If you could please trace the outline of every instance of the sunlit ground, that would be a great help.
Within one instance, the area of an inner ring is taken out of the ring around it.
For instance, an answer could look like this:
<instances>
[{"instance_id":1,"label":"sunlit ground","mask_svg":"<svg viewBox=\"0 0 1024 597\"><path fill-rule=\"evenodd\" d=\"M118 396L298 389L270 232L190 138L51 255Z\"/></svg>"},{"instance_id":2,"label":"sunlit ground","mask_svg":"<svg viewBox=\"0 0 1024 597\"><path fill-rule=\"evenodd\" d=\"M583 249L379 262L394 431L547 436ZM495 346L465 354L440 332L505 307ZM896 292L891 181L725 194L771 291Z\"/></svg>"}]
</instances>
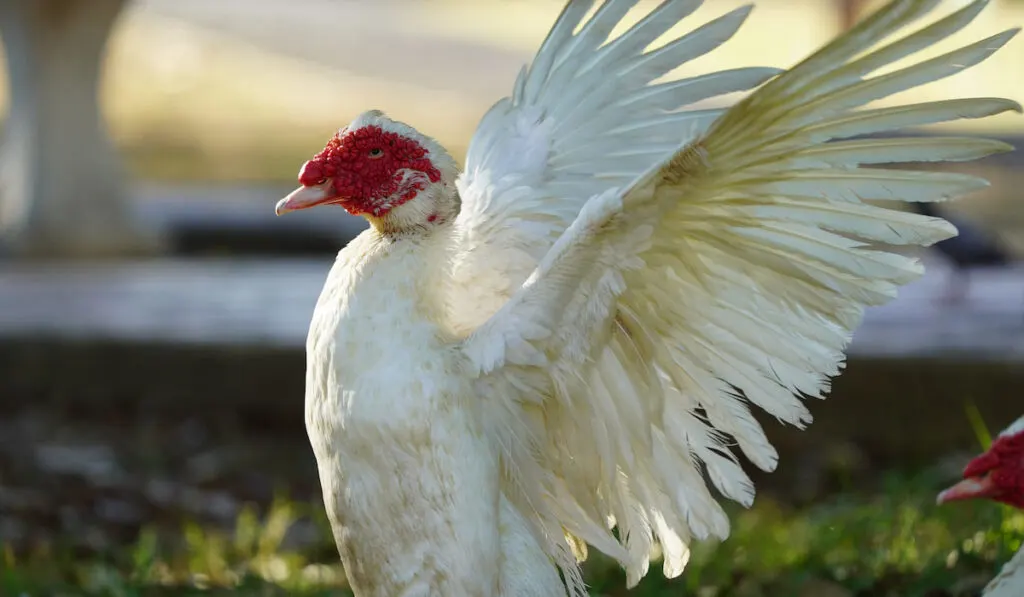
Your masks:
<instances>
[{"instance_id":1,"label":"sunlit ground","mask_svg":"<svg viewBox=\"0 0 1024 597\"><path fill-rule=\"evenodd\" d=\"M58 414L59 407L3 409L0 421L0 501L7 508L0 520L0 596L183 596L348 595L345 579L320 499L315 463L300 429L246 425L228 410L154 418L119 410L86 415ZM592 549L584 570L592 595L655 597L974 597L1024 541L1024 512L981 501L935 505L936 493L956 480L966 459L991 440L979 416L969 408L979 447L896 471L850 446L822 444L820 461L786 457L773 477L785 475L786 483L761 483L762 490L750 511L725 502L733 530L727 542L694 544L690 563L681 578L665 581L657 557L637 590L626 592L624 575L617 565Z\"/></svg>"},{"instance_id":2,"label":"sunlit ground","mask_svg":"<svg viewBox=\"0 0 1024 597\"><path fill-rule=\"evenodd\" d=\"M703 597L804 595L904 597L972 594L991 577L1024 540L1024 514L984 503L934 507L936 479L925 476L915 479L892 477L874 495L840 494L807 509L789 509L785 504L763 499L750 511L732 509L733 535L725 544L697 544L685 574L675 581L665 581L656 562L646 580L630 595L690 595ZM251 595L335 595L346 584L319 504L299 504L281 500L261 515L247 508L232 531L212 531L193 524L170 536L144 530L135 544L98 557L82 558L53 546L50 551L18 558L8 551L0 568L0 592L6 595L200 595L200 589L220 589L216 594ZM623 573L608 560L594 554L586 569L592 595L626 595ZM318 540L301 552L282 544L291 523L310 514L317 524Z\"/></svg>"}]
</instances>

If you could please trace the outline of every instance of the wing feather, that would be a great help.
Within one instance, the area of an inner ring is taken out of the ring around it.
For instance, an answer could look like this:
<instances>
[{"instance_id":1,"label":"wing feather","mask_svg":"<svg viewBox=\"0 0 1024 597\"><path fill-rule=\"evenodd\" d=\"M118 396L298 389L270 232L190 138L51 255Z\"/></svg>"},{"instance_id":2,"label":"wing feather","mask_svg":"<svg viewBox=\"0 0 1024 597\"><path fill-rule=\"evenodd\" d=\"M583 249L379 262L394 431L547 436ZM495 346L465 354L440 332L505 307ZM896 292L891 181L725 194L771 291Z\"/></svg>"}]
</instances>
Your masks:
<instances>
[{"instance_id":1,"label":"wing feather","mask_svg":"<svg viewBox=\"0 0 1024 597\"><path fill-rule=\"evenodd\" d=\"M722 71L644 87L615 101L611 106L621 108L668 111L724 94L748 90L779 73L778 69L763 67L748 67ZM672 150L678 146L673 144Z\"/></svg>"},{"instance_id":2,"label":"wing feather","mask_svg":"<svg viewBox=\"0 0 1024 597\"><path fill-rule=\"evenodd\" d=\"M802 132L808 142L818 142L830 139L841 139L859 135L865 135L905 127L912 127L964 119L979 119L1017 109L1016 101L1000 98L971 98L939 101L864 110L848 113L805 128Z\"/></svg>"},{"instance_id":3,"label":"wing feather","mask_svg":"<svg viewBox=\"0 0 1024 597\"><path fill-rule=\"evenodd\" d=\"M511 97L498 101L483 117L469 145L464 172L457 183L463 206L457 219L458 243L452 266L452 287L467 290L454 296L449 313L455 333L467 334L481 324L520 286L562 232L570 225L587 199L614 185L625 185L672 153L683 140L695 138L724 113L719 109L676 111L683 106L729 93L748 91L781 71L769 68L740 69L691 79L676 86L674 80L653 85L655 79L724 42L742 22L749 9L736 10L652 51L646 48L701 5L701 0L665 0L623 33L609 40L612 33L638 0L606 0L595 4L594 0L571 0L565 7L530 65L519 74Z\"/></svg>"},{"instance_id":4,"label":"wing feather","mask_svg":"<svg viewBox=\"0 0 1024 597\"><path fill-rule=\"evenodd\" d=\"M1012 151L1013 147L1001 141L989 139L977 139L954 137L930 137L913 138L873 139L839 141L815 147L799 152L789 164L795 168L813 168L846 167L859 165L907 162L967 161L978 159L992 154Z\"/></svg>"},{"instance_id":5,"label":"wing feather","mask_svg":"<svg viewBox=\"0 0 1024 597\"><path fill-rule=\"evenodd\" d=\"M969 160L1012 149L999 141L951 137L865 138L891 129L1021 110L1015 102L994 97L864 109L864 104L961 71L984 60L1012 37L1015 29L885 74L867 76L960 30L982 10L980 0L883 47L882 41L935 8L936 0L895 0L791 70L740 69L656 84L652 80L731 37L748 12L744 7L650 52L646 47L701 4L693 0L667 0L614 41L606 38L636 2L608 0L583 24L593 2L570 2L515 95L483 118L459 185L465 201L454 268L453 326L466 336L460 346L506 456L510 477L506 493L534 521L539 538L562 568L572 595L585 595L576 564L590 544L622 562L631 587L647 572L652 546L661 544L666 576L679 575L689 559L691 540L729 535L729 521L712 491L748 506L755 490L732 448L763 470L773 470L779 458L751 409L755 407L797 428L813 420L803 398L823 398L843 365L844 351L867 306L883 304L923 272L916 259L886 251L883 245L929 245L956 234L950 223L865 202L869 200L941 201L980 189L987 181L963 174L861 167L874 164ZM673 111L716 94L749 89L768 81L729 109Z\"/></svg>"}]
</instances>

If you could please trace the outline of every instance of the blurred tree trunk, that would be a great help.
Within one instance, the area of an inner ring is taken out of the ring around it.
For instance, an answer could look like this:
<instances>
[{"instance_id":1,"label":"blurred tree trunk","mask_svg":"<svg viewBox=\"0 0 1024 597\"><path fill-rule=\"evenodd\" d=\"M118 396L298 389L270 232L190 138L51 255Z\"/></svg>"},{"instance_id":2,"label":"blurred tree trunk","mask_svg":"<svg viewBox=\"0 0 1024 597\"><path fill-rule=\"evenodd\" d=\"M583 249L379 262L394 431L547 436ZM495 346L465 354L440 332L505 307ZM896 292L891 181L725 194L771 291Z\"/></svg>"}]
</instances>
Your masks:
<instances>
[{"instance_id":1,"label":"blurred tree trunk","mask_svg":"<svg viewBox=\"0 0 1024 597\"><path fill-rule=\"evenodd\" d=\"M106 41L127 0L0 0L0 35L5 46L10 98L10 107L0 159L0 242L13 254L52 257L78 257L140 253L156 247L154 242L135 227L127 198L123 173L114 146L108 137L99 106L98 89Z\"/></svg>"}]
</instances>

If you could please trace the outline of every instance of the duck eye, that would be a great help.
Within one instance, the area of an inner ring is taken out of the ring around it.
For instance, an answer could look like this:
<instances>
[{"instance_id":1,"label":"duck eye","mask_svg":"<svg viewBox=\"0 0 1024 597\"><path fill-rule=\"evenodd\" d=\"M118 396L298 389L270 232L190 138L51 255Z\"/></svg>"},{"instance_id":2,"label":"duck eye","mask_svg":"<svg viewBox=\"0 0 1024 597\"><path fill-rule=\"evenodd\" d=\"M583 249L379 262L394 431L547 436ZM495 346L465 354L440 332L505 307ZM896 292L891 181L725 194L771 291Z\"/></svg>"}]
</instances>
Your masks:
<instances>
[{"instance_id":1,"label":"duck eye","mask_svg":"<svg viewBox=\"0 0 1024 597\"><path fill-rule=\"evenodd\" d=\"M383 150L379 148L373 148L368 152L369 157L374 158L378 158L382 156L383 156Z\"/></svg>"},{"instance_id":2,"label":"duck eye","mask_svg":"<svg viewBox=\"0 0 1024 597\"><path fill-rule=\"evenodd\" d=\"M327 182L327 178L323 176L323 178L318 179L315 184L315 186L319 186L324 184Z\"/></svg>"}]
</instances>

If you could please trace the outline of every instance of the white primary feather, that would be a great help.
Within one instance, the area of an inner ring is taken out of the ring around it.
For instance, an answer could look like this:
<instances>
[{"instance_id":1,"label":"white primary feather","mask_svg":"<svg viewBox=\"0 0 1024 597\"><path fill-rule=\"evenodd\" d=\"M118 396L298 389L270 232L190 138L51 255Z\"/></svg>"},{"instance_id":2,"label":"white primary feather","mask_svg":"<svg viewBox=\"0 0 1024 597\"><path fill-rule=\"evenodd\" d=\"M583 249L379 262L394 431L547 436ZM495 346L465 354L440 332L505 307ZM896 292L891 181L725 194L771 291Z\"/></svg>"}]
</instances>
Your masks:
<instances>
[{"instance_id":1,"label":"white primary feather","mask_svg":"<svg viewBox=\"0 0 1024 597\"><path fill-rule=\"evenodd\" d=\"M775 468L778 457L749 408L753 404L786 423L803 426L812 418L801 397L823 397L842 365L844 350L866 307L884 303L923 271L917 260L883 251L877 244L929 245L956 234L948 222L866 204L864 200L938 201L982 188L986 181L961 174L861 168L861 164L973 159L1011 148L996 141L944 137L880 139L854 137L900 128L1021 109L1010 100L981 98L864 109L866 103L961 71L984 60L1013 36L1014 30L887 74L871 76L875 71L933 45L967 25L986 4L981 0L885 46L882 41L935 8L935 0L896 0L788 72L747 68L655 84L653 80L728 40L749 11L742 7L652 51L649 44L701 5L697 0L668 0L614 41L607 36L636 1L607 0L583 23L594 2L570 1L511 96L498 102L484 117L471 143L459 188L461 199L447 313L481 397L489 434L502 447L508 498L529 517L539 541L561 567L572 595L585 594L573 556L585 557L585 541L622 562L632 587L646 573L652 546L662 544L665 575L676 576L685 568L691 539L728 536L730 524L710 489L748 506L755 492L731 445L765 471ZM728 110L681 110L693 102L754 87L779 74Z\"/></svg>"}]
</instances>

